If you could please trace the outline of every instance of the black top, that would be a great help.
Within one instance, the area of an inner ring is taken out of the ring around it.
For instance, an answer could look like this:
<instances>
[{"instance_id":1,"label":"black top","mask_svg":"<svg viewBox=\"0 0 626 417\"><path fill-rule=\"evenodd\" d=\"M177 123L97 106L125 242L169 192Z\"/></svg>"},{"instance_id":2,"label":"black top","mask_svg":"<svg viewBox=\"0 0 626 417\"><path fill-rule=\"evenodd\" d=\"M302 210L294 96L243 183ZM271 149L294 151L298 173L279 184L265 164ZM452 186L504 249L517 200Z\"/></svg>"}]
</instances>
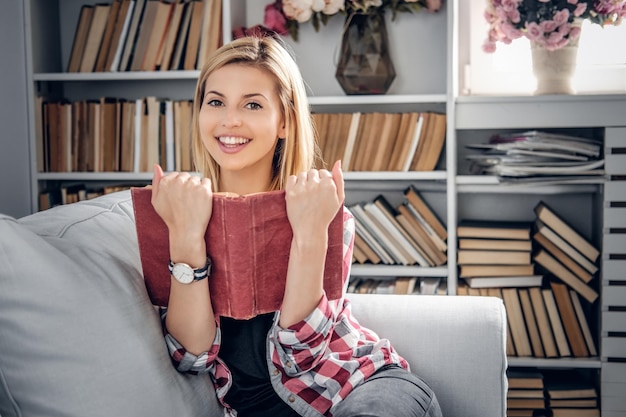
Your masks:
<instances>
[{"instance_id":1,"label":"black top","mask_svg":"<svg viewBox=\"0 0 626 417\"><path fill-rule=\"evenodd\" d=\"M257 316L249 320L240 320L224 317L220 319L222 337L219 357L225 362L232 375L232 385L225 397L225 401L237 411L239 417L295 417L300 416L278 396L271 385L267 363L267 335L272 325L274 312Z\"/></svg>"}]
</instances>

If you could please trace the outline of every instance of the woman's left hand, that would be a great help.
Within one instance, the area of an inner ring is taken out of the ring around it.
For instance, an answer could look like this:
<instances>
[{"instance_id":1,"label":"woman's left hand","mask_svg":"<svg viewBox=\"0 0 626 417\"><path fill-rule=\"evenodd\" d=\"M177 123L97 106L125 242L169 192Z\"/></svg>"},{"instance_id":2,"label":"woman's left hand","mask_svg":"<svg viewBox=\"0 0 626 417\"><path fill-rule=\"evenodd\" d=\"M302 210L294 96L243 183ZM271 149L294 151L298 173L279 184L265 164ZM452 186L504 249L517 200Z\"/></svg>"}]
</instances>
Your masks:
<instances>
[{"instance_id":1,"label":"woman's left hand","mask_svg":"<svg viewBox=\"0 0 626 417\"><path fill-rule=\"evenodd\" d=\"M307 239L316 236L322 231L326 233L329 225L344 202L344 184L340 161L336 161L331 171L314 169L289 177L286 184L286 195L287 215L293 231L294 237Z\"/></svg>"}]
</instances>

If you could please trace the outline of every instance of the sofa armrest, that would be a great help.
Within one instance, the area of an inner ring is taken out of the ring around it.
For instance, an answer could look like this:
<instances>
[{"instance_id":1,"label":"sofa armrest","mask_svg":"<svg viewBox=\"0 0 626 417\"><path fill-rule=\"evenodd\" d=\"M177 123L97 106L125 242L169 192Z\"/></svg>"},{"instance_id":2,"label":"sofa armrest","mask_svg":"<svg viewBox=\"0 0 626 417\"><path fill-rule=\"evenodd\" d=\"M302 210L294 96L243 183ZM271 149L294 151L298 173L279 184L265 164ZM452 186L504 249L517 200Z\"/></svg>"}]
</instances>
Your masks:
<instances>
[{"instance_id":1,"label":"sofa armrest","mask_svg":"<svg viewBox=\"0 0 626 417\"><path fill-rule=\"evenodd\" d=\"M505 416L507 384L506 373L507 364L506 353L506 316L502 301L494 297L422 296L367 294L349 294L348 298L352 301L354 315L361 324L374 331L381 337L389 339L400 355L410 363L412 371L426 380L437 395L444 417L463 417Z\"/></svg>"}]
</instances>

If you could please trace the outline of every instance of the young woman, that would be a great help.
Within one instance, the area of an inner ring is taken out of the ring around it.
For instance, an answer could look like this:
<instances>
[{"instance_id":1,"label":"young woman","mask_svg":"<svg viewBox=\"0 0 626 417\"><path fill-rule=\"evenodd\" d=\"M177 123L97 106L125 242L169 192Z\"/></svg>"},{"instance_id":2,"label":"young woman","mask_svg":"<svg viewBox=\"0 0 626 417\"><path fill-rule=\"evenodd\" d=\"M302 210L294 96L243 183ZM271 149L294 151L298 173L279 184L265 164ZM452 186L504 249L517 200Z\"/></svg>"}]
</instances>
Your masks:
<instances>
[{"instance_id":1,"label":"young woman","mask_svg":"<svg viewBox=\"0 0 626 417\"><path fill-rule=\"evenodd\" d=\"M304 84L295 61L281 42L271 37L248 37L238 39L220 48L203 68L195 92L193 126L193 144L195 164L205 177L176 172L165 174L157 164L154 171L152 204L169 228L171 287L168 308L163 314L166 331L166 342L177 369L183 372L210 372L219 400L232 414L240 417L319 416L440 416L441 412L435 396L425 382L408 371L408 364L386 340L360 325L353 317L348 299L328 300L323 290L323 275L329 224L344 203L344 186L340 162L336 162L331 170L313 169L316 157L315 136ZM228 191L241 195L280 189L285 189L287 213L293 231L284 298L279 311L244 320L214 316L208 286L211 247L206 247L204 235L211 216L212 193ZM353 247L354 220L344 207L344 294L347 287ZM185 273L195 277L185 281Z\"/></svg>"}]
</instances>

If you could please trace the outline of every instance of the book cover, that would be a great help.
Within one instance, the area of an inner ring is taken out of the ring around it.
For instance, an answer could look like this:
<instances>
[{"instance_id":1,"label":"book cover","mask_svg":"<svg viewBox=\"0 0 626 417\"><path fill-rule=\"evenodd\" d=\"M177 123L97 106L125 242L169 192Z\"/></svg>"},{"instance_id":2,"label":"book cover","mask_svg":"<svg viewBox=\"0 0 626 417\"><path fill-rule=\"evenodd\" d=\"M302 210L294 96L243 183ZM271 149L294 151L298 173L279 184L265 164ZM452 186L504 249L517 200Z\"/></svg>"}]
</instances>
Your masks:
<instances>
[{"instance_id":1,"label":"book cover","mask_svg":"<svg viewBox=\"0 0 626 417\"><path fill-rule=\"evenodd\" d=\"M211 219L205 235L208 253L212 261L212 269L209 284L214 312L217 316L224 316L240 319L250 318L256 315L279 310L284 292L292 233L291 227L286 215L284 191L272 191L244 196L231 196L214 193ZM171 280L167 265L169 254L168 228L151 205L152 190L148 188L132 188L131 192L141 260L145 282L149 297L154 305L167 306ZM338 299L342 296L343 256L343 213L341 209L330 224L328 248L325 264L324 287L328 299Z\"/></svg>"}]
</instances>

